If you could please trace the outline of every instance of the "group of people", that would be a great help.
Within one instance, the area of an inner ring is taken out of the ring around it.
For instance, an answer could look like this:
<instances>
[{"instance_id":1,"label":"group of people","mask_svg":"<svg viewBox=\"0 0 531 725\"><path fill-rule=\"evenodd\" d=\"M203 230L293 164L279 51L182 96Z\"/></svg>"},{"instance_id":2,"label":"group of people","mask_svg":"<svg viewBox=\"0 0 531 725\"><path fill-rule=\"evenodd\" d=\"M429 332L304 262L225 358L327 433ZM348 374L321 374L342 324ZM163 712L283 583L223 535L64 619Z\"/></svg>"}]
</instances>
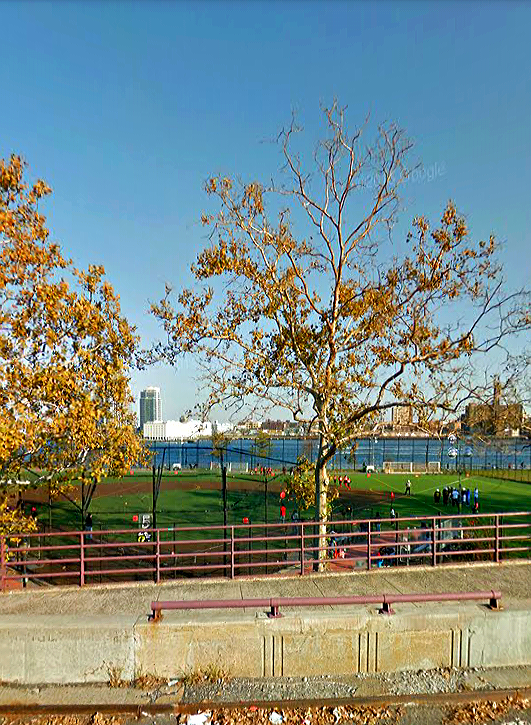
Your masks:
<instances>
[{"instance_id":1,"label":"group of people","mask_svg":"<svg viewBox=\"0 0 531 725\"><path fill-rule=\"evenodd\" d=\"M443 505L447 506L450 505L459 509L462 506L471 506L475 513L479 513L479 490L476 486L472 494L469 488L465 488L450 486L445 486L442 491L442 495L438 487L434 493L434 503L438 504L442 501ZM473 503L471 503L471 499L473 499Z\"/></svg>"},{"instance_id":2,"label":"group of people","mask_svg":"<svg viewBox=\"0 0 531 725\"><path fill-rule=\"evenodd\" d=\"M442 503L446 506L451 505L452 507L471 506L475 513L479 513L479 490L476 485L472 493L469 488L456 487L452 486L445 486L441 492L438 487L433 495L435 505ZM405 490L404 495L411 496L412 483L408 478L405 485ZM395 519L396 515L393 505L391 505L390 517ZM394 503L394 493L390 492L391 504Z\"/></svg>"},{"instance_id":3,"label":"group of people","mask_svg":"<svg viewBox=\"0 0 531 725\"><path fill-rule=\"evenodd\" d=\"M340 476L338 477L334 476L332 480L332 481L334 485L338 485L340 489L343 485L344 485L346 489L351 490L351 481L350 477L346 476Z\"/></svg>"},{"instance_id":4,"label":"group of people","mask_svg":"<svg viewBox=\"0 0 531 725\"><path fill-rule=\"evenodd\" d=\"M273 472L271 467L267 467L261 466L260 467L256 466L254 469L251 469L250 474L253 475L262 475L272 476ZM283 472L285 472L285 469L283 469Z\"/></svg>"}]
</instances>

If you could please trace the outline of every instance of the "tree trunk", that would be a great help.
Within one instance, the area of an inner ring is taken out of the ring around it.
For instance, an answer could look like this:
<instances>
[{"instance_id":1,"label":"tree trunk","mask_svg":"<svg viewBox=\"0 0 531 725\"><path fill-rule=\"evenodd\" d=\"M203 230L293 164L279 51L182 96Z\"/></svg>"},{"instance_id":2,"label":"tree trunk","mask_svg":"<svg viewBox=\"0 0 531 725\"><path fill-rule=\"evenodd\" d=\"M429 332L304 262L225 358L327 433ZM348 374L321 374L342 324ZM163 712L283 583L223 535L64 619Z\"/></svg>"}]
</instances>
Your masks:
<instances>
[{"instance_id":1,"label":"tree trunk","mask_svg":"<svg viewBox=\"0 0 531 725\"><path fill-rule=\"evenodd\" d=\"M319 549L316 553L314 565L314 571L323 571L325 567L325 561L327 557L327 542L326 538L328 514L327 505L329 480L326 465L327 460L322 455L323 442L321 438L319 447L319 451L315 467L315 484L316 488L315 505L316 512L315 517L318 537L315 544Z\"/></svg>"}]
</instances>

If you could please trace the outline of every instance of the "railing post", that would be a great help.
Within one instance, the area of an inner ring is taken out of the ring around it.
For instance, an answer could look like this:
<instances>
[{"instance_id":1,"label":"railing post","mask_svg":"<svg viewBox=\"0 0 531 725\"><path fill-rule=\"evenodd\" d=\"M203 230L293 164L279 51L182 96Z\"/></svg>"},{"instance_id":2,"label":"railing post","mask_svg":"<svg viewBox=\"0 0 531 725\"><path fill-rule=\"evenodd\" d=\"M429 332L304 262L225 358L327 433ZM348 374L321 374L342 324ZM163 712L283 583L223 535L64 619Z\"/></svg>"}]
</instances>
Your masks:
<instances>
[{"instance_id":1,"label":"railing post","mask_svg":"<svg viewBox=\"0 0 531 725\"><path fill-rule=\"evenodd\" d=\"M6 544L4 535L0 535L0 579L1 591L5 591L7 587L7 583L6 579L7 573L6 550Z\"/></svg>"},{"instance_id":2,"label":"railing post","mask_svg":"<svg viewBox=\"0 0 531 725\"><path fill-rule=\"evenodd\" d=\"M156 528L156 583L159 584L160 582L160 530Z\"/></svg>"},{"instance_id":3,"label":"railing post","mask_svg":"<svg viewBox=\"0 0 531 725\"><path fill-rule=\"evenodd\" d=\"M500 535L499 529L500 523L498 513L495 516L495 562L499 564L500 558L500 538L499 533Z\"/></svg>"},{"instance_id":4,"label":"railing post","mask_svg":"<svg viewBox=\"0 0 531 725\"><path fill-rule=\"evenodd\" d=\"M436 567L437 561L437 553L436 549L437 545L436 530L436 519L437 518L433 517L432 522L432 565Z\"/></svg>"},{"instance_id":5,"label":"railing post","mask_svg":"<svg viewBox=\"0 0 531 725\"><path fill-rule=\"evenodd\" d=\"M304 570L305 548L305 537L304 530L305 524L301 522L300 527L301 525L300 546L301 544L300 551L300 573L302 577L304 574Z\"/></svg>"},{"instance_id":6,"label":"railing post","mask_svg":"<svg viewBox=\"0 0 531 725\"><path fill-rule=\"evenodd\" d=\"M231 578L232 580L235 576L235 549L234 530L234 526L231 526Z\"/></svg>"},{"instance_id":7,"label":"railing post","mask_svg":"<svg viewBox=\"0 0 531 725\"><path fill-rule=\"evenodd\" d=\"M249 540L248 543L248 553L249 551L248 560L249 565L248 570L248 575L251 576L252 570L252 528L249 524L248 535ZM251 519L249 519L250 524L252 524L251 523Z\"/></svg>"},{"instance_id":8,"label":"railing post","mask_svg":"<svg viewBox=\"0 0 531 725\"><path fill-rule=\"evenodd\" d=\"M371 543L371 522L370 520L368 524L367 535L367 569L370 570L372 566Z\"/></svg>"},{"instance_id":9,"label":"railing post","mask_svg":"<svg viewBox=\"0 0 531 725\"><path fill-rule=\"evenodd\" d=\"M85 553L84 549L85 545L84 538L84 532L80 532L80 586L85 586Z\"/></svg>"}]
</instances>

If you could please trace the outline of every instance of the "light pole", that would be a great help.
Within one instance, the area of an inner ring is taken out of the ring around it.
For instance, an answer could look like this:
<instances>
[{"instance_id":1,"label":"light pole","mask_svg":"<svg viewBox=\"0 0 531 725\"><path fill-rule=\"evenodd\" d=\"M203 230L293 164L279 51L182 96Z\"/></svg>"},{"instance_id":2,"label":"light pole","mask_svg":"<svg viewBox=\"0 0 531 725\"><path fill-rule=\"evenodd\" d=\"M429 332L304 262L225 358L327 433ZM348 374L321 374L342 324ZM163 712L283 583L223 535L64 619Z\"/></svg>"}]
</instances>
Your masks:
<instances>
[{"instance_id":1,"label":"light pole","mask_svg":"<svg viewBox=\"0 0 531 725\"><path fill-rule=\"evenodd\" d=\"M453 433L448 436L448 440L450 447L447 454L449 458L455 459L455 467L457 472L457 459L459 452L456 446L457 438Z\"/></svg>"},{"instance_id":2,"label":"light pole","mask_svg":"<svg viewBox=\"0 0 531 725\"><path fill-rule=\"evenodd\" d=\"M469 459L469 473L472 469L472 462L473 450L471 446L470 445L466 445L463 453L464 457ZM465 466L465 472L466 470L466 464Z\"/></svg>"},{"instance_id":3,"label":"light pole","mask_svg":"<svg viewBox=\"0 0 531 725\"><path fill-rule=\"evenodd\" d=\"M375 467L375 447L378 442L378 438L374 437L372 439L372 462L373 470Z\"/></svg>"}]
</instances>

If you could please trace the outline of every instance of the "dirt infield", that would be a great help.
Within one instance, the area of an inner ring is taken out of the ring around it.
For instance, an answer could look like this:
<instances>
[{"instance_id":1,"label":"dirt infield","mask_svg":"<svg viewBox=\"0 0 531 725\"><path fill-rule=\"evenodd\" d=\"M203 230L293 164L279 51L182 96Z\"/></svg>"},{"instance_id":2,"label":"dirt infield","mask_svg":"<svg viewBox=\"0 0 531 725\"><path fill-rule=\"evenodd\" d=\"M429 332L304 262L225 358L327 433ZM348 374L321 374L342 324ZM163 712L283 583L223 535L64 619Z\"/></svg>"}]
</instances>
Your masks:
<instances>
[{"instance_id":1,"label":"dirt infield","mask_svg":"<svg viewBox=\"0 0 531 725\"><path fill-rule=\"evenodd\" d=\"M140 494L151 493L152 489L152 478L125 477L120 481L99 484L96 489L95 496L116 496L128 493L136 493ZM161 491L178 490L222 490L222 483L221 479L202 478L200 472L195 479L183 478L178 475L164 475L161 482ZM229 490L248 491L255 491L264 492L264 481L250 478L249 479L233 478L229 476L227 483ZM277 478L268 481L268 489L273 493L279 492L283 489L284 481Z\"/></svg>"},{"instance_id":2,"label":"dirt infield","mask_svg":"<svg viewBox=\"0 0 531 725\"><path fill-rule=\"evenodd\" d=\"M110 496L123 496L139 494L150 494L152 490L152 477L131 477L111 482L98 483L94 494L95 498ZM391 503L385 492L361 489L348 490L341 489L338 501L342 506L351 507L354 511L366 508L380 506ZM184 478L177 475L165 475L161 482L161 491L222 490L221 478L213 480L198 474L196 479ZM228 477L228 491L257 492L264 493L264 481L259 479ZM29 503L48 503L48 493L46 488L42 488L26 491L25 500ZM268 489L271 494L280 493L284 487L284 478L280 475L268 481ZM81 501L81 488L78 484L69 494L70 498Z\"/></svg>"}]
</instances>

